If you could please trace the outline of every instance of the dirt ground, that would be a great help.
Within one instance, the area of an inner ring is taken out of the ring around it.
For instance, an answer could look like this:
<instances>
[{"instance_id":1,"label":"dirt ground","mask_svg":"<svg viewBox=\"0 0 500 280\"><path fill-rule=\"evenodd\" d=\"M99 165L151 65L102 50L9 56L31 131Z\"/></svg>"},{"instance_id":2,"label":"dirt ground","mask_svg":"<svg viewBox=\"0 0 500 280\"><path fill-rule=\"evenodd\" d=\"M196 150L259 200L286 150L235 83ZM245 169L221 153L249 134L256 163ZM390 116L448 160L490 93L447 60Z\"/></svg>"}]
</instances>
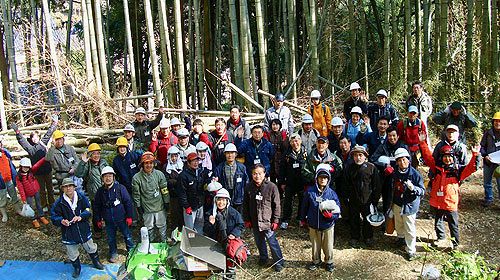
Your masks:
<instances>
[{"instance_id":1,"label":"dirt ground","mask_svg":"<svg viewBox=\"0 0 500 280\"><path fill-rule=\"evenodd\" d=\"M273 269L265 269L257 266L257 251L250 233L246 231L243 237L250 245L251 255L248 262L238 272L238 279L301 279L308 277L319 279L417 279L424 262L437 264L439 259L446 256L445 250L427 253L424 249L424 244L429 242L429 238L435 238L432 219L426 217L425 212L428 208L427 198L421 207L417 222L419 259L411 262L405 260L403 251L395 245L396 236L385 236L380 227L375 230L375 239L376 245L372 248L351 249L348 244L349 237L347 225L341 221L336 226L335 263L335 269L334 273L327 273L323 268L312 272L305 268L310 261L311 249L307 231L298 227L297 222L290 223L289 230L278 230L278 237L286 262L286 267L281 273L275 273ZM462 250L469 252L478 251L488 262L500 265L500 228L498 224L500 220L500 203L497 199L491 208L483 208L480 203L483 197L482 178L482 170L477 172L462 185L462 199L459 213ZM52 225L44 226L39 230L32 229L31 221L14 214L12 208L8 208L10 215L8 223L0 223L0 259L13 260L28 260L65 261L65 250L60 241L60 230ZM106 238L96 239L102 260L106 264L107 252ZM119 238L119 252L123 261L125 258L124 242ZM90 263L88 256L82 254L84 263ZM138 235L139 228L133 228L134 235Z\"/></svg>"}]
</instances>

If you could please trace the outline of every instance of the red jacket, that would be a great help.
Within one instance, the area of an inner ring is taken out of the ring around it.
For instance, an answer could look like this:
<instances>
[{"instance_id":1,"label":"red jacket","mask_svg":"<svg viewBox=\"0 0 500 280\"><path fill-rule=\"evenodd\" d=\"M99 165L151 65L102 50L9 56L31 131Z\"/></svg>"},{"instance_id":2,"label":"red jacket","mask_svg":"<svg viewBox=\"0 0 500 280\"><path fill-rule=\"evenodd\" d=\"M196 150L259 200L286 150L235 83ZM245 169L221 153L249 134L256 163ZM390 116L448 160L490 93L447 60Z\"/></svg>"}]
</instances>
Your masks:
<instances>
[{"instance_id":1,"label":"red jacket","mask_svg":"<svg viewBox=\"0 0 500 280\"><path fill-rule=\"evenodd\" d=\"M404 119L404 120L399 122L397 126L397 133L402 141L408 145L410 152L416 152L419 148L419 131L427 135L426 127L424 122L417 118L416 125L408 125L408 119Z\"/></svg>"},{"instance_id":2,"label":"red jacket","mask_svg":"<svg viewBox=\"0 0 500 280\"><path fill-rule=\"evenodd\" d=\"M477 170L477 166L476 159L478 154L474 153L468 165L463 168L446 170L442 167L436 166L435 160L425 141L422 141L420 145L422 153L425 163L429 166L432 173L435 174L431 184L430 205L438 209L450 211L457 211L460 197L460 183Z\"/></svg>"},{"instance_id":3,"label":"red jacket","mask_svg":"<svg viewBox=\"0 0 500 280\"><path fill-rule=\"evenodd\" d=\"M157 136L157 140L152 140L148 150L152 152L152 153L156 153L156 158L160 161L162 165L166 163L167 163L168 157L168 149L172 146L178 143L178 140L176 136L171 132L170 131L168 135L165 135L160 131Z\"/></svg>"},{"instance_id":4,"label":"red jacket","mask_svg":"<svg viewBox=\"0 0 500 280\"><path fill-rule=\"evenodd\" d=\"M27 173L23 173L19 171L16 177L16 184L22 201L25 202L27 197L33 197L40 189L39 183L33 174L45 163L45 158L43 158L35 164Z\"/></svg>"}]
</instances>

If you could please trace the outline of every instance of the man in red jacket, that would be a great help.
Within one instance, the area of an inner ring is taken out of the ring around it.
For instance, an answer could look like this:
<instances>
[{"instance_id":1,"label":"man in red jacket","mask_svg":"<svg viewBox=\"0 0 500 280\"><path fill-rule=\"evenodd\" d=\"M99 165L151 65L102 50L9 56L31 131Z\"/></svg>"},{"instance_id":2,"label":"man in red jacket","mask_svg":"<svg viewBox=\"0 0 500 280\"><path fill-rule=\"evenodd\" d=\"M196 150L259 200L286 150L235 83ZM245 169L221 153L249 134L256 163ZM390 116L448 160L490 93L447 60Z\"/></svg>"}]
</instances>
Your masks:
<instances>
[{"instance_id":1,"label":"man in red jacket","mask_svg":"<svg viewBox=\"0 0 500 280\"><path fill-rule=\"evenodd\" d=\"M418 117L418 108L413 105L408 107L408 117L402 121L399 122L397 128L397 133L400 139L407 145L410 152L411 159L411 163L412 167L417 168L419 163L417 156L417 152L420 150L419 143L419 134L423 134L427 139L427 131L425 123Z\"/></svg>"}]
</instances>

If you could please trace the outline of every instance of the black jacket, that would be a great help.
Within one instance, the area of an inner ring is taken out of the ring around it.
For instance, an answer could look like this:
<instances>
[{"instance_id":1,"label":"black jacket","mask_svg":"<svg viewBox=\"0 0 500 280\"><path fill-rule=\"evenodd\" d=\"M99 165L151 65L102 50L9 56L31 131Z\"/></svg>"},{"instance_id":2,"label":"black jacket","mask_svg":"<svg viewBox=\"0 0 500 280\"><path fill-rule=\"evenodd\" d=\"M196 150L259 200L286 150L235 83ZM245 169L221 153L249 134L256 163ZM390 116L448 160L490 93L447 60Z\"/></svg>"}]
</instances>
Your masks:
<instances>
[{"instance_id":1,"label":"black jacket","mask_svg":"<svg viewBox=\"0 0 500 280\"><path fill-rule=\"evenodd\" d=\"M203 206L205 194L205 186L209 181L209 170L201 167L196 170L192 170L190 167L185 166L183 171L179 175L177 182L177 187L176 192L179 197L179 201L181 206L185 209L190 207L195 210Z\"/></svg>"},{"instance_id":2,"label":"black jacket","mask_svg":"<svg viewBox=\"0 0 500 280\"><path fill-rule=\"evenodd\" d=\"M360 165L354 163L349 165L344 170L345 191L351 202L356 204L363 205L370 203L377 205L381 192L381 186L380 179L377 168L372 163L366 162Z\"/></svg>"},{"instance_id":3,"label":"black jacket","mask_svg":"<svg viewBox=\"0 0 500 280\"><path fill-rule=\"evenodd\" d=\"M282 162L280 168L280 173L278 179L278 184L290 184L296 186L305 186L306 182L305 178L302 176L301 169L305 166L307 159L307 153L303 145L298 152L294 152L292 148L290 147L286 150L282 157Z\"/></svg>"},{"instance_id":4,"label":"black jacket","mask_svg":"<svg viewBox=\"0 0 500 280\"><path fill-rule=\"evenodd\" d=\"M217 211L215 224L211 224L209 221L209 217L214 214L212 208L205 210L204 234L209 237L221 243L226 242L227 236L231 234L238 238L241 234L244 228L244 224L242 216L237 210L230 206L229 206L223 211Z\"/></svg>"}]
</instances>

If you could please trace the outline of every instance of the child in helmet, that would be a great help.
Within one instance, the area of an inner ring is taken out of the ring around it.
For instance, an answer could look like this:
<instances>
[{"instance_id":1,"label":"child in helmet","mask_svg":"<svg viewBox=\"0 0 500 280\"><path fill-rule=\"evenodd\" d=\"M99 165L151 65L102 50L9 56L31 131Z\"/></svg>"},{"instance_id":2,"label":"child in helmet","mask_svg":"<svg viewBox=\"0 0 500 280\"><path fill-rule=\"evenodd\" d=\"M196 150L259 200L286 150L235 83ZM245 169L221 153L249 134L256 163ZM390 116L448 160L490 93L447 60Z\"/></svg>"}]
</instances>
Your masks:
<instances>
[{"instance_id":1,"label":"child in helmet","mask_svg":"<svg viewBox=\"0 0 500 280\"><path fill-rule=\"evenodd\" d=\"M414 259L416 255L416 213L418 212L420 204L420 199L425 193L422 176L414 167L410 166L411 160L410 153L404 148L398 148L395 152L394 156L396 160L397 167L392 174L392 209L390 210L394 216L395 226L398 238L398 243L406 246L407 257L410 261Z\"/></svg>"},{"instance_id":2,"label":"child in helmet","mask_svg":"<svg viewBox=\"0 0 500 280\"><path fill-rule=\"evenodd\" d=\"M199 159L200 157L200 162L201 166L209 170L212 170L212 166L211 153L209 147L206 143L200 141L195 145L196 149Z\"/></svg>"},{"instance_id":3,"label":"child in helmet","mask_svg":"<svg viewBox=\"0 0 500 280\"><path fill-rule=\"evenodd\" d=\"M16 183L19 193L21 200L24 204L28 203L35 211L35 216L32 222L35 229L40 228L40 222L46 225L50 223L44 216L43 208L42 208L40 196L40 187L38 182L33 173L37 171L45 162L43 158L32 167L31 160L25 157L21 159L20 163L20 167L16 177Z\"/></svg>"},{"instance_id":4,"label":"child in helmet","mask_svg":"<svg viewBox=\"0 0 500 280\"><path fill-rule=\"evenodd\" d=\"M339 218L340 208L340 202L334 190L328 187L331 179L331 166L327 164L319 164L316 170L316 180L315 184L309 187L304 195L301 217L303 222L307 222L309 229L309 234L312 245L312 262L308 267L309 270L316 270L321 262L321 250L325 256L326 270L331 273L334 268L333 259L334 231L335 221Z\"/></svg>"},{"instance_id":5,"label":"child in helmet","mask_svg":"<svg viewBox=\"0 0 500 280\"><path fill-rule=\"evenodd\" d=\"M452 244L453 248L457 248L460 244L458 225L458 217L459 189L461 182L477 170L478 162L478 155L480 146L472 147L472 158L466 166L461 166L457 164L457 160L452 146L445 145L440 148L439 153L442 164L438 165L427 145L424 133L419 135L421 149L425 164L429 166L430 170L434 175L431 182L431 192L429 202L435 214L435 228L437 239L434 245L439 246L444 244L445 236L444 220L448 222L452 239Z\"/></svg>"}]
</instances>

